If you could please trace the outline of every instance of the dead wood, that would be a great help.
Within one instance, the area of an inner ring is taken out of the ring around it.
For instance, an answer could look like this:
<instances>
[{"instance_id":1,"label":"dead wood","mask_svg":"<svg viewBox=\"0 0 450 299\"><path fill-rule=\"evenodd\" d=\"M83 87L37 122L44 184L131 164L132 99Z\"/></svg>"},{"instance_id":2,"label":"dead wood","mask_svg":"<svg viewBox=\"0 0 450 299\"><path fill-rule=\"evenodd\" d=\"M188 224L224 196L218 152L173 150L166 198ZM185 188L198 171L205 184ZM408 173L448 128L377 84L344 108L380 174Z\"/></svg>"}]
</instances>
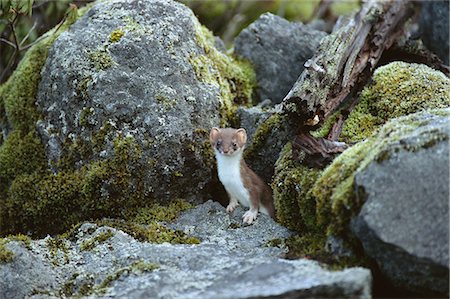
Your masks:
<instances>
[{"instance_id":1,"label":"dead wood","mask_svg":"<svg viewBox=\"0 0 450 299\"><path fill-rule=\"evenodd\" d=\"M320 124L352 93L361 89L368 81L384 50L389 48L399 36L403 34L402 28L407 19L412 15L412 4L408 1L372 1L365 3L355 17L350 19L332 34L324 38L315 56L305 63L305 69L291 90L283 101L283 112L296 120L300 128L309 120L319 115ZM309 127L304 127L301 131L307 131Z\"/></svg>"},{"instance_id":2,"label":"dead wood","mask_svg":"<svg viewBox=\"0 0 450 299\"><path fill-rule=\"evenodd\" d=\"M334 159L335 155L340 153L347 148L347 144L337 142L346 118L356 103L358 93L368 82L384 51L390 48L399 37L403 35L403 26L413 13L412 4L407 1L372 1L365 2L360 10L354 17L338 22L338 26L331 35L327 36L321 43L316 55L305 63L305 69L291 90L282 102L282 109L297 126L294 130L298 132L293 141L293 150L305 152L306 156L303 160L303 164L312 167L323 168ZM345 101L348 108L339 116L329 132L328 139L312 137L308 132L322 123Z\"/></svg>"},{"instance_id":3,"label":"dead wood","mask_svg":"<svg viewBox=\"0 0 450 299\"><path fill-rule=\"evenodd\" d=\"M316 138L312 136L308 132L304 133L301 133L295 136L292 143L292 147L294 152L294 156L301 156L297 154L300 151L304 152L305 156L302 163L307 166L317 168L322 168L329 164L334 158L338 154L342 153L342 152L349 147L345 143L341 142L333 141L323 138Z\"/></svg>"}]
</instances>

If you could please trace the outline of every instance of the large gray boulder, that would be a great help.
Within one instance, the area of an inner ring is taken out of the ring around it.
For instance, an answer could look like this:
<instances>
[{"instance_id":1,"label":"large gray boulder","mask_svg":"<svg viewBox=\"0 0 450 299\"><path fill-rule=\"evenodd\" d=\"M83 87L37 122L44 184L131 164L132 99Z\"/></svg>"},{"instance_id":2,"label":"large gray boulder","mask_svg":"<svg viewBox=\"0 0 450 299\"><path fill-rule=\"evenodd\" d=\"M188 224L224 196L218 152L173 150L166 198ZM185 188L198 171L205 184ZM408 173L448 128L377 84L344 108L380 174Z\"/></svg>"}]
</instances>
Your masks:
<instances>
[{"instance_id":1,"label":"large gray boulder","mask_svg":"<svg viewBox=\"0 0 450 299\"><path fill-rule=\"evenodd\" d=\"M359 214L351 223L352 229L361 242L366 253L376 260L383 274L397 286L413 292L436 296L448 296L449 286L449 138L450 132L448 115L449 109L431 114L423 113L399 119L397 128L391 123L393 130L389 135L398 137L385 144L375 160L364 169L356 174L355 183L359 201L365 202ZM423 124L416 129L410 130L419 123Z\"/></svg>"},{"instance_id":2,"label":"large gray boulder","mask_svg":"<svg viewBox=\"0 0 450 299\"><path fill-rule=\"evenodd\" d=\"M38 130L45 145L50 164L55 172L59 170L59 166L69 161L72 167L78 168L92 161L106 159L116 154L115 143L118 138L125 139L139 147L141 158L139 167L143 174L145 194L161 200L179 197L188 197L200 193L211 177L212 156L207 145L209 128L219 125L225 109L229 109L234 92L240 92L240 77L230 78L224 69L238 68L234 74L239 73L238 66L230 65L233 60L213 47L215 40L206 34L189 8L175 1L158 0L140 1L113 0L98 2L81 18L57 39L51 48L42 75L36 103L44 118L38 124ZM102 193L107 194L109 189L103 188ZM231 91L231 80L235 90Z\"/></svg>"},{"instance_id":3,"label":"large gray boulder","mask_svg":"<svg viewBox=\"0 0 450 299\"><path fill-rule=\"evenodd\" d=\"M267 247L267 242L275 238L284 238L292 234L265 215L260 215L252 226L242 225L243 210L239 207L232 216L228 215L223 207L216 202L209 201L183 213L175 223L168 225L200 238L202 243L195 245L152 244L138 241L120 230L88 223L83 224L67 239L48 238L32 241L28 245L13 240L5 245L15 253L12 263L0 264L0 298L36 298L89 296L89 298L283 298L313 297L328 298L344 297L355 298L371 298L371 275L369 270L361 268L351 268L340 271L331 271L323 268L317 262L309 260L285 260L278 257L284 252L283 248ZM83 245L93 239L97 240L90 249L83 249Z\"/></svg>"},{"instance_id":4,"label":"large gray boulder","mask_svg":"<svg viewBox=\"0 0 450 299\"><path fill-rule=\"evenodd\" d=\"M255 69L258 86L257 93L261 101L269 99L274 103L280 103L292 87L304 69L304 64L308 59L312 57L322 38L326 36L325 32L319 31L301 23L290 22L282 18L270 13L265 13L237 36L234 42L234 53L238 56L249 60L253 65Z\"/></svg>"}]
</instances>

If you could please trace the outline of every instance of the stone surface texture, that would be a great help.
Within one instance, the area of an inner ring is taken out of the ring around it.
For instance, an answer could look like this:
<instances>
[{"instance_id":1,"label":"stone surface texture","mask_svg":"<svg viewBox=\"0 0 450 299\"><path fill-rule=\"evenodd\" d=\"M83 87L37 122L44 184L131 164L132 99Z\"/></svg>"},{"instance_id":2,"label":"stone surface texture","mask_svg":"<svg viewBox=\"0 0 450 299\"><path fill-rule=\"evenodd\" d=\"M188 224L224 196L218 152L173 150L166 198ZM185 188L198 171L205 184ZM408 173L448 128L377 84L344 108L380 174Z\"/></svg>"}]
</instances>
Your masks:
<instances>
[{"instance_id":1,"label":"stone surface texture","mask_svg":"<svg viewBox=\"0 0 450 299\"><path fill-rule=\"evenodd\" d=\"M387 145L375 160L364 169L356 174L355 183L359 199L365 202L358 216L352 223L352 229L361 241L367 254L376 260L381 270L395 285L417 293L441 295L448 295L449 263L449 140L450 131L448 116L431 115L424 113L419 121L425 121L424 125L404 135L398 140Z\"/></svg>"},{"instance_id":2,"label":"stone surface texture","mask_svg":"<svg viewBox=\"0 0 450 299\"><path fill-rule=\"evenodd\" d=\"M309 26L298 23L290 22L278 16L269 13L265 13L236 37L234 44L234 53L238 56L249 60L254 66L256 74L258 86L257 93L261 102L269 98L272 103L280 103L290 90L304 69L304 63L313 56L315 50L317 49L322 38L326 36L325 32L316 30Z\"/></svg>"},{"instance_id":3,"label":"stone surface texture","mask_svg":"<svg viewBox=\"0 0 450 299\"><path fill-rule=\"evenodd\" d=\"M450 45L449 30L450 23L449 22L449 1L425 1L421 2L422 8L421 10L419 26L421 31L421 37L425 45L432 51L438 55L447 66L449 63L449 49Z\"/></svg>"},{"instance_id":4,"label":"stone surface texture","mask_svg":"<svg viewBox=\"0 0 450 299\"><path fill-rule=\"evenodd\" d=\"M313 260L286 260L279 258L285 249L265 245L271 239L288 237L291 233L267 216L261 214L252 226L242 225L243 210L239 207L232 216L228 215L223 207L216 202L209 201L182 214L176 222L168 225L198 237L203 241L198 245L151 244L139 242L123 232L109 227L85 223L68 239L62 239L65 250L50 251L48 247L52 238L33 241L27 246L14 240L5 245L16 254L12 262L0 265L0 297L13 298L25 297L34 298L46 298L66 296L85 296L91 298L270 298L326 297L371 298L371 273L365 268L351 268L340 271L328 271ZM83 242L108 231L112 232L112 236L88 251L79 249ZM157 269L135 267L136 262L155 265Z\"/></svg>"}]
</instances>

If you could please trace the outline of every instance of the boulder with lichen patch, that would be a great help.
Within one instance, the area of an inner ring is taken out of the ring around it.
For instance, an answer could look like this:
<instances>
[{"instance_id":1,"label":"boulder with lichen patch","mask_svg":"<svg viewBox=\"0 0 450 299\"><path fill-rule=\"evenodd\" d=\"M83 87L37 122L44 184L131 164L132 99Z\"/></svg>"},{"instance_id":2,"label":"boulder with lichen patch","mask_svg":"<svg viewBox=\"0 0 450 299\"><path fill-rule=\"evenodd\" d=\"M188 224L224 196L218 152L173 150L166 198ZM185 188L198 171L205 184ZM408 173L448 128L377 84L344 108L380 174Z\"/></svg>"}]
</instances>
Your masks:
<instances>
[{"instance_id":1,"label":"boulder with lichen patch","mask_svg":"<svg viewBox=\"0 0 450 299\"><path fill-rule=\"evenodd\" d=\"M303 70L305 62L312 57L322 38L326 36L325 32L316 30L309 26L298 23L290 22L278 16L269 13L265 13L236 37L234 44L234 51L236 55L246 58L254 64L258 85L257 94L261 101L268 99L273 103L280 103L292 87Z\"/></svg>"},{"instance_id":2,"label":"boulder with lichen patch","mask_svg":"<svg viewBox=\"0 0 450 299\"><path fill-rule=\"evenodd\" d=\"M216 40L208 30L200 25L194 15L185 5L172 1L123 1L95 2L81 11L86 14L71 25L59 28L58 35L50 32L36 45L28 51L14 74L0 89L0 113L3 135L9 134L0 146L0 198L2 205L0 213L0 234L23 232L38 235L59 232L82 220L106 217L121 217L151 201L183 198L200 201L206 193L204 186L211 180L213 158L208 139L208 130L213 126L230 124L235 118L235 103L247 103L251 97L254 74L248 64L234 60L214 47ZM3 123L9 124L11 128L5 128Z\"/></svg>"},{"instance_id":3,"label":"boulder with lichen patch","mask_svg":"<svg viewBox=\"0 0 450 299\"><path fill-rule=\"evenodd\" d=\"M381 270L395 285L417 293L439 296L448 296L449 262L449 141L450 132L449 123L450 110L446 109L440 113L434 112L418 114L392 121L389 125L390 130L383 129L381 134L389 134L389 142L384 144L372 161L365 168L358 171L355 176L356 202L365 202L357 217L352 222L352 230L361 241L367 254L376 260ZM417 127L417 122L422 125Z\"/></svg>"},{"instance_id":4,"label":"boulder with lichen patch","mask_svg":"<svg viewBox=\"0 0 450 299\"><path fill-rule=\"evenodd\" d=\"M52 47L43 71L36 104L44 116L38 125L51 164L55 171L59 171L59 164L70 156L69 166L78 168L92 161L108 158L117 154L114 149L114 141L121 136L135 142L139 148L141 174L143 178L142 190L136 191L161 200L183 196L187 197L200 193L211 177L210 165L212 158L206 145L207 133L212 126L227 122L227 113L231 113L233 100L248 101L251 94L251 73L214 47L214 38L199 23L191 11L183 5L175 2L154 0L133 2L123 1L99 2L68 31L62 34ZM107 183L102 186L105 196L114 196Z\"/></svg>"}]
</instances>

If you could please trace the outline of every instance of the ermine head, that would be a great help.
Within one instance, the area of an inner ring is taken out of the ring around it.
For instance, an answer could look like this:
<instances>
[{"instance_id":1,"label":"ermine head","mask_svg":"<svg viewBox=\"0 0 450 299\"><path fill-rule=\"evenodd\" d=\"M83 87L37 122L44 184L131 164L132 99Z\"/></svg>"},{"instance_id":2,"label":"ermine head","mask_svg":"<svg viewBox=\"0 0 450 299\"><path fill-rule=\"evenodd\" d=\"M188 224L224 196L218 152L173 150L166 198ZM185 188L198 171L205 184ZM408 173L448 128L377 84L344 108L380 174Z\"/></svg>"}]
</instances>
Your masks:
<instances>
[{"instance_id":1,"label":"ermine head","mask_svg":"<svg viewBox=\"0 0 450 299\"><path fill-rule=\"evenodd\" d=\"M210 141L212 146L215 151L223 155L228 156L232 156L243 151L246 143L247 137L246 131L242 128L238 129L228 128L219 128L215 127L211 129L210 136Z\"/></svg>"}]
</instances>

